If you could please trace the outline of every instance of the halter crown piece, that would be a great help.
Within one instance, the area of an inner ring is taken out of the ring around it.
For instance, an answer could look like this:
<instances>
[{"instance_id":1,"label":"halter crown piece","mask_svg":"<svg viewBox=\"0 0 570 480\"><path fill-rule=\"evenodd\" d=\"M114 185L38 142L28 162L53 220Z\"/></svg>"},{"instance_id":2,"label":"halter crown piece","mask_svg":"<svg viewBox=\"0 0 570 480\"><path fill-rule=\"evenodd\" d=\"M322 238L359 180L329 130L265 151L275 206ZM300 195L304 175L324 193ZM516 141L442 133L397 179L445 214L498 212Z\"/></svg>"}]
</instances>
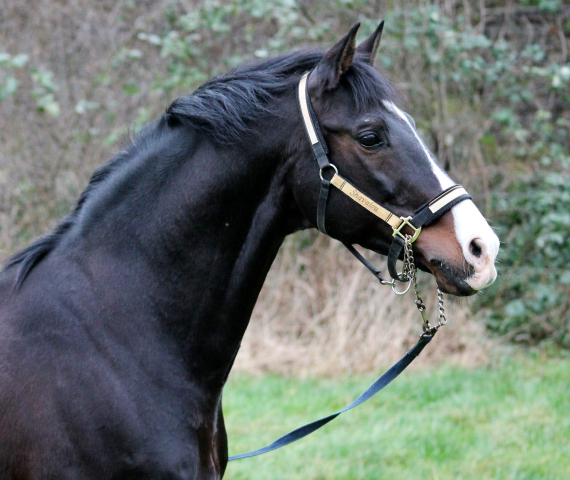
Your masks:
<instances>
[{"instance_id":1,"label":"halter crown piece","mask_svg":"<svg viewBox=\"0 0 570 480\"><path fill-rule=\"evenodd\" d=\"M374 215L392 227L393 237L388 256L388 269L393 281L387 281L382 278L379 270L372 265L351 245L345 244L349 251L370 270L381 283L394 286L396 280L403 282L411 282L410 269L415 270L415 266L405 265L403 273L398 273L396 269L396 263L407 246L411 254L411 245L419 236L423 226L431 224L458 203L472 198L461 185L455 185L443 191L431 200L416 210L414 216L402 217L395 214L385 207L376 202L340 175L336 166L329 162L328 149L319 124L311 104L307 88L307 82L310 72L306 72L299 82L298 93L299 104L302 116L312 149L320 170L321 183L317 208L317 227L322 233L327 234L325 223L327 205L331 186L332 185ZM411 235L404 232L405 226L412 230Z\"/></svg>"}]
</instances>

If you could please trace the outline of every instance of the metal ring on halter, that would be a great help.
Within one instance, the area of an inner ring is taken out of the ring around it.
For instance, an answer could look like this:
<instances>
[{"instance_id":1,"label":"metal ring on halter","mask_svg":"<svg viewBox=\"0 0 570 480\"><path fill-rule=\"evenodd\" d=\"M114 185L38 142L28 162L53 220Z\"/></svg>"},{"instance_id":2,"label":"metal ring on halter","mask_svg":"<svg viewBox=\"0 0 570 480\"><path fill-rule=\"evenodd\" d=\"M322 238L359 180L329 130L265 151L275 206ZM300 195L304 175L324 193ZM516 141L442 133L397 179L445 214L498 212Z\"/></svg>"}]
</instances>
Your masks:
<instances>
[{"instance_id":1,"label":"metal ring on halter","mask_svg":"<svg viewBox=\"0 0 570 480\"><path fill-rule=\"evenodd\" d=\"M403 291L399 291L396 289L396 285L395 280L392 284L392 291L397 295L403 295L407 293L411 287L412 283L412 279L410 279L406 287Z\"/></svg>"},{"instance_id":2,"label":"metal ring on halter","mask_svg":"<svg viewBox=\"0 0 570 480\"><path fill-rule=\"evenodd\" d=\"M319 172L319 173L321 180L324 180L323 175L323 170L326 168L332 168L335 172L335 174L338 174L338 170L334 164L330 163L321 168Z\"/></svg>"}]
</instances>

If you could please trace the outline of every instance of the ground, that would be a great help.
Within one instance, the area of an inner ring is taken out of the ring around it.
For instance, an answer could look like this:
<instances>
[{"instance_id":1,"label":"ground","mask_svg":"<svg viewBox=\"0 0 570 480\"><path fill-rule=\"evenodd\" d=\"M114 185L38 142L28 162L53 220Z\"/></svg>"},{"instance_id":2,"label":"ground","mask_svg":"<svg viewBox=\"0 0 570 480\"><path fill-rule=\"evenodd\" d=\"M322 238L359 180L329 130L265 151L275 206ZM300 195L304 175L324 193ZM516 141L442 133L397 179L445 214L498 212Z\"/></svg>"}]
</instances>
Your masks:
<instances>
[{"instance_id":1,"label":"ground","mask_svg":"<svg viewBox=\"0 0 570 480\"><path fill-rule=\"evenodd\" d=\"M378 396L357 409L343 415L316 433L295 445L258 457L230 463L225 479L281 480L308 479L450 479L570 479L570 359L546 359L542 356L525 357L515 354L510 358L505 356L495 361L493 366L470 369L440 366L430 371L406 372ZM373 379L367 377L303 380L272 376L252 377L241 374L231 378L224 397L224 402L230 441L230 453L240 453L265 445L295 427L343 407L359 394Z\"/></svg>"}]
</instances>

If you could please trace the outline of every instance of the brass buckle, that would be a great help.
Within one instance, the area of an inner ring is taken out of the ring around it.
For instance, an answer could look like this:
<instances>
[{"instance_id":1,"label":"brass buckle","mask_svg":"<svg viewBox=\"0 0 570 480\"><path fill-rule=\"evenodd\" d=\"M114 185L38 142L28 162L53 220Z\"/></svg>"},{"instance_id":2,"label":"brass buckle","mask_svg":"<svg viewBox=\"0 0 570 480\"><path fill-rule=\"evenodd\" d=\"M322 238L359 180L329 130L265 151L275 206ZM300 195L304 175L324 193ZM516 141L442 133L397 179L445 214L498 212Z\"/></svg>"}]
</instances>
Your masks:
<instances>
[{"instance_id":1,"label":"brass buckle","mask_svg":"<svg viewBox=\"0 0 570 480\"><path fill-rule=\"evenodd\" d=\"M421 232L422 227L417 228L411 223L412 217L408 216L409 217L400 217L402 223L396 228L393 227L393 237L399 236L405 241L407 240L405 235L401 231L405 225L410 227L414 232L409 241L411 244L418 238Z\"/></svg>"}]
</instances>

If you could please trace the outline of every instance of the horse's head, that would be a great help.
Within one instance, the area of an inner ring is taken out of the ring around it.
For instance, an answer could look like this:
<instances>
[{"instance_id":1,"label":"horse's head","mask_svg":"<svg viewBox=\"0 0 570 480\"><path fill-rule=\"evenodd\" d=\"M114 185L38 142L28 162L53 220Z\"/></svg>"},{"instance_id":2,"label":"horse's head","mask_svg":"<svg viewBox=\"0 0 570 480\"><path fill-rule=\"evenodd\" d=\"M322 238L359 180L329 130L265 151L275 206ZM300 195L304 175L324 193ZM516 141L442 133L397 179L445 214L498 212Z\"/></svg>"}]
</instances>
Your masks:
<instances>
[{"instance_id":1,"label":"horse's head","mask_svg":"<svg viewBox=\"0 0 570 480\"><path fill-rule=\"evenodd\" d=\"M328 158L342 176L370 198L399 217L413 216L418 208L435 199L444 191L455 184L441 168L417 132L413 119L396 105L390 85L372 65L380 41L382 23L374 34L356 48L355 43L357 25L326 53L307 78L306 85L309 100L308 115L312 115L317 133L320 125L324 145L328 145ZM419 267L432 273L443 291L458 295L469 295L491 284L496 278L495 262L499 247L499 240L470 198L456 204L439 217L435 216L424 226L413 247L416 262ZM331 186L325 217L327 234L346 243L354 243L386 255L393 239L393 228L347 196ZM303 134L301 150L305 154L296 161L295 196L305 217L317 224L319 181L314 155L306 155L310 140ZM413 233L405 225L402 232ZM332 173L332 167L325 175Z\"/></svg>"}]
</instances>

